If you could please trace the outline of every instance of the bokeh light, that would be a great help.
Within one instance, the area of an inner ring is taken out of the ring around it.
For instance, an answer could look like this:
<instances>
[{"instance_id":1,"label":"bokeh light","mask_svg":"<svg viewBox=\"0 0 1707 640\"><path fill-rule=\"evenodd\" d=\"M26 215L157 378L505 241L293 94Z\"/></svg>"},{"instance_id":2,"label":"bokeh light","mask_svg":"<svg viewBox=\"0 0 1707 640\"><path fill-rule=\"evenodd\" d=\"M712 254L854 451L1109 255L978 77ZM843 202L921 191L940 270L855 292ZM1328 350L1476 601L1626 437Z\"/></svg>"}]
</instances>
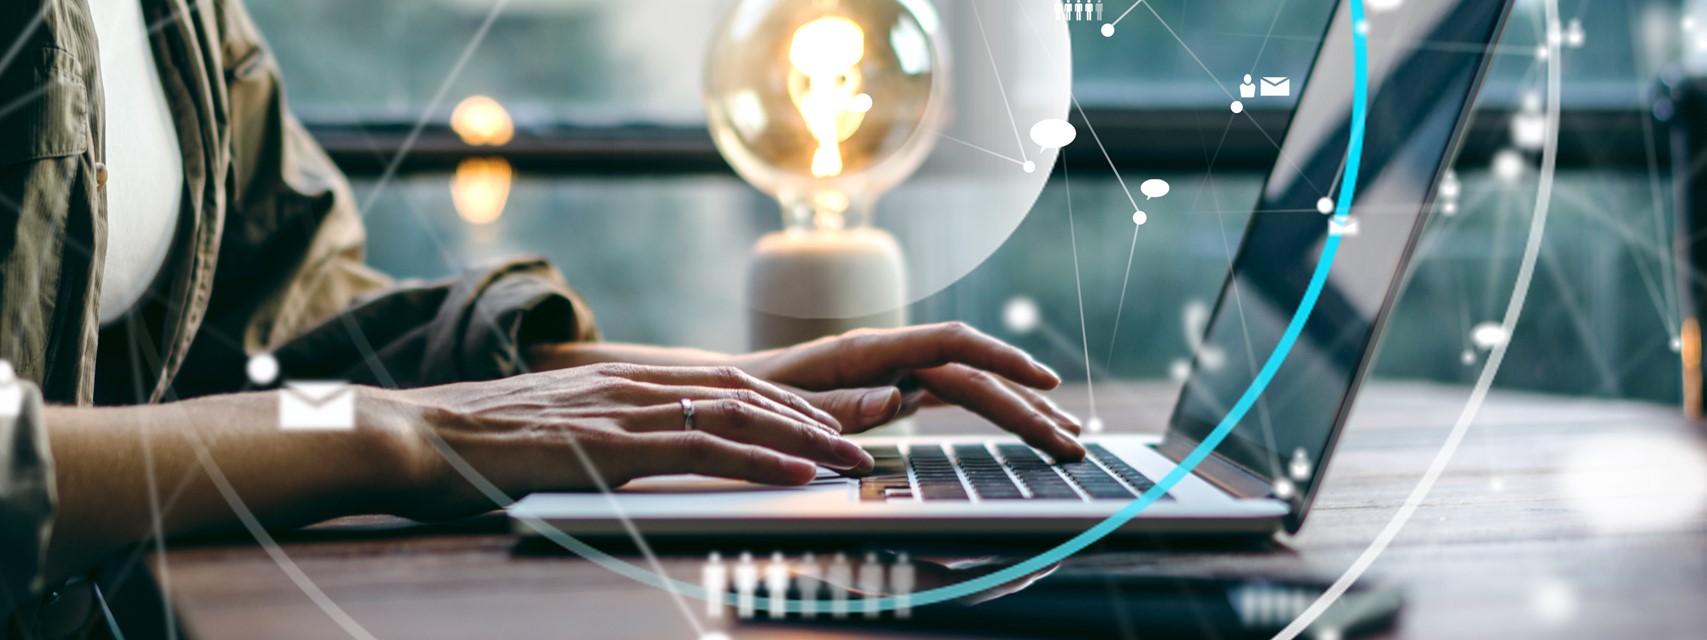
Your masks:
<instances>
[{"instance_id":1,"label":"bokeh light","mask_svg":"<svg viewBox=\"0 0 1707 640\"><path fill-rule=\"evenodd\" d=\"M461 101L453 111L450 120L450 125L454 132L467 144L474 146L499 146L508 143L514 136L514 124L507 110L494 99L481 95L473 95Z\"/></svg>"},{"instance_id":2,"label":"bokeh light","mask_svg":"<svg viewBox=\"0 0 1707 640\"><path fill-rule=\"evenodd\" d=\"M458 215L470 224L483 225L496 221L502 214L509 194L514 173L509 162L501 158L467 158L459 163L452 181L453 204Z\"/></svg>"},{"instance_id":3,"label":"bokeh light","mask_svg":"<svg viewBox=\"0 0 1707 640\"><path fill-rule=\"evenodd\" d=\"M1585 439L1572 445L1559 489L1572 509L1596 531L1602 533L1674 530L1691 522L1707 507L1707 454L1699 441L1683 435L1651 432L1610 434Z\"/></svg>"}]
</instances>

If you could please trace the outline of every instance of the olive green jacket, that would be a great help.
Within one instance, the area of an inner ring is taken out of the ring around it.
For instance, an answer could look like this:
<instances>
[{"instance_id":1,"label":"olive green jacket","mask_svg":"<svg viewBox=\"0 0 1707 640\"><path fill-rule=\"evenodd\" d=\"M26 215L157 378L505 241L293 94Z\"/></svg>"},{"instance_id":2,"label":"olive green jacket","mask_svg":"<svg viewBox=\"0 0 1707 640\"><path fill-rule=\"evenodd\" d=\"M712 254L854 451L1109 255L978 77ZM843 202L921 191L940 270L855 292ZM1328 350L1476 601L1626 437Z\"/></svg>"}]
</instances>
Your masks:
<instances>
[{"instance_id":1,"label":"olive green jacket","mask_svg":"<svg viewBox=\"0 0 1707 640\"><path fill-rule=\"evenodd\" d=\"M140 0L182 150L184 182L179 228L160 281L128 319L103 329L96 318L106 231L103 99L96 37L86 0L8 0L0 3L0 356L16 367L17 382L0 382L0 616L27 611L45 590L38 572L51 527L54 499L49 448L36 397L50 404L88 405L157 402L248 388L244 368L249 355L275 353L284 379L331 379L403 387L507 376L521 368L518 351L527 341L595 339L594 320L550 265L530 258L468 271L446 281L399 286L363 265L363 224L344 176L287 109L276 63L239 0ZM6 383L23 390L26 408L5 416Z\"/></svg>"}]
</instances>

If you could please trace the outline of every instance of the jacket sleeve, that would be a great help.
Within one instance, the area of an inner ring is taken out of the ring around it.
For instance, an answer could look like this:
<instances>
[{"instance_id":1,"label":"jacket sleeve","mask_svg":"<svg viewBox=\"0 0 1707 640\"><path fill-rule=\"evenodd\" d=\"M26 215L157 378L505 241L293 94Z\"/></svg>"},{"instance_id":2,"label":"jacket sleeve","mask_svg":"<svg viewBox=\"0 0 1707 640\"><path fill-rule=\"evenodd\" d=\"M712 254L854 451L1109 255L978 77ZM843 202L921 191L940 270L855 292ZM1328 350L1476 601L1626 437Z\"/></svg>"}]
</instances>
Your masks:
<instances>
[{"instance_id":1,"label":"jacket sleeve","mask_svg":"<svg viewBox=\"0 0 1707 640\"><path fill-rule=\"evenodd\" d=\"M42 422L42 400L34 384L11 377L9 366L0 371L0 381L0 620L6 620L15 612L35 606L43 590L42 571L56 502L51 457Z\"/></svg>"},{"instance_id":2,"label":"jacket sleeve","mask_svg":"<svg viewBox=\"0 0 1707 640\"><path fill-rule=\"evenodd\" d=\"M365 234L357 204L345 177L287 108L276 63L238 1L216 4L229 99L231 160L227 210L214 285L203 326L174 384L180 398L242 389L244 365L249 355L270 351L278 357L283 378L324 378L402 387L508 376L520 371L519 354L529 341L596 339L592 315L555 270L541 260L525 258L469 269L443 281L400 285L364 265Z\"/></svg>"}]
</instances>

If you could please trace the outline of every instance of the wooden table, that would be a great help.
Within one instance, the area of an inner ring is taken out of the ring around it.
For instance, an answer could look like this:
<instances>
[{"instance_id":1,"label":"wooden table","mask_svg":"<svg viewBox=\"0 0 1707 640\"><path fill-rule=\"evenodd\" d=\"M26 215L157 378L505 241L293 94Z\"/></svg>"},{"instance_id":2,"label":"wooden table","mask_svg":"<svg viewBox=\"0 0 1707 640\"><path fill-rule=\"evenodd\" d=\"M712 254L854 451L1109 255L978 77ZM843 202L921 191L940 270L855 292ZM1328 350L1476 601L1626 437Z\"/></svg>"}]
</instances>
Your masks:
<instances>
[{"instance_id":1,"label":"wooden table","mask_svg":"<svg viewBox=\"0 0 1707 640\"><path fill-rule=\"evenodd\" d=\"M1687 424L1669 406L1498 392L1490 397L1446 473L1365 580L1402 590L1406 602L1394 637L1584 637L1700 638L1707 634L1707 519L1698 500L1692 515L1674 500L1668 523L1625 517L1611 530L1583 511L1573 479L1596 477L1579 464L1620 455L1621 443L1657 442L1670 455L1702 443L1702 428ZM281 548L304 577L376 638L694 638L694 632L671 597L570 555L521 555L500 519L483 529L372 531L375 523L281 536ZM1304 531L1263 548L1234 551L1123 551L1080 554L1067 563L1135 573L1217 572L1253 576L1333 578L1343 572L1393 515L1433 459L1469 394L1465 388L1377 382L1362 398ZM269 554L248 540L175 547L150 561L186 631L198 638L332 638L348 636ZM1176 391L1169 385L1097 386L1098 400L1113 430L1155 430L1164 421ZM847 631L739 627L729 631L735 638L853 638ZM945 410L921 420L929 432L963 432L983 427L967 414ZM664 554L665 570L680 579L697 580L700 554ZM1082 390L1066 390L1063 401L1083 398ZM1648 468L1643 461L1626 456L1638 473Z\"/></svg>"}]
</instances>

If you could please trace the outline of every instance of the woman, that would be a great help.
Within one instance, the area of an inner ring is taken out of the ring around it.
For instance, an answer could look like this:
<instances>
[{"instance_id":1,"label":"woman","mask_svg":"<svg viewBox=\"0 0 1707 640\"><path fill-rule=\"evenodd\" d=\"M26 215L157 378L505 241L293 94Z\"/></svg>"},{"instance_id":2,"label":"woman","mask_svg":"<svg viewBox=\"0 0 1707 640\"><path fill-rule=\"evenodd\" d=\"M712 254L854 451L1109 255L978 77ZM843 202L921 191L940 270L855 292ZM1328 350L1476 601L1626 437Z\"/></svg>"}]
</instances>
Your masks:
<instances>
[{"instance_id":1,"label":"woman","mask_svg":"<svg viewBox=\"0 0 1707 640\"><path fill-rule=\"evenodd\" d=\"M658 473L697 473L778 484L805 484L820 465L852 474L870 468L871 458L845 437L937 401L966 406L1061 459L1082 457L1077 422L1036 393L1059 384L1056 375L1019 351L959 324L862 332L745 356L598 343L592 315L548 264L521 258L436 283L397 285L362 265L363 230L346 181L286 108L273 59L237 0L25 0L0 6L0 155L0 359L0 533L0 613L29 628L43 593L95 566L112 552L149 536L230 529L247 513L269 527L292 527L347 514L387 513L416 518L454 517L495 508L450 461L462 462L512 497L539 490L586 489ZM256 354L272 354L284 379L348 379L358 384L355 430L302 432L279 430L277 391L251 388L244 367Z\"/></svg>"}]
</instances>

